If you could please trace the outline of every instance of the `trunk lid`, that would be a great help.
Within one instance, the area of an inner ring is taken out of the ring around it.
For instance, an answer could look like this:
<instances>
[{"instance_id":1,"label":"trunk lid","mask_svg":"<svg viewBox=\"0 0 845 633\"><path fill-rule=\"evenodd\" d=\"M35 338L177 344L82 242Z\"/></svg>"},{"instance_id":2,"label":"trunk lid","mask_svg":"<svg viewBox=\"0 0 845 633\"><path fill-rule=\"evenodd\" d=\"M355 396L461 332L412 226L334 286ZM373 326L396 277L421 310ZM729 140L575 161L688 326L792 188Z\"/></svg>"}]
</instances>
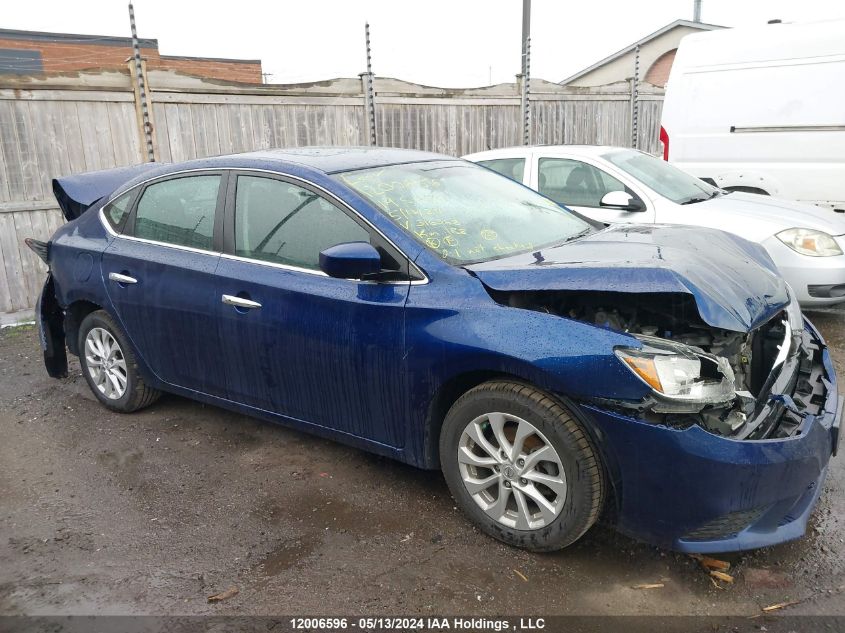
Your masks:
<instances>
[{"instance_id":1,"label":"trunk lid","mask_svg":"<svg viewBox=\"0 0 845 633\"><path fill-rule=\"evenodd\" d=\"M57 178L52 181L53 191L65 218L70 221L78 217L100 199L112 193L126 183L138 176L162 166L158 162L144 164L86 173Z\"/></svg>"}]
</instances>

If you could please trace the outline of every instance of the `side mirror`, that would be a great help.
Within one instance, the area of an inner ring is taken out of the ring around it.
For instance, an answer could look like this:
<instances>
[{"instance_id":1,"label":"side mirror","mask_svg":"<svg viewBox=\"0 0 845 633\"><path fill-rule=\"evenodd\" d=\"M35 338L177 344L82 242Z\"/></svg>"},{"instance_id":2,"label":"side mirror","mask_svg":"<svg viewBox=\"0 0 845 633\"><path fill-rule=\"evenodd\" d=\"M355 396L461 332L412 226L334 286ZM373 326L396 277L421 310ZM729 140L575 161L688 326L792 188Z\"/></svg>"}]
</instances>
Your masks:
<instances>
[{"instance_id":1,"label":"side mirror","mask_svg":"<svg viewBox=\"0 0 845 633\"><path fill-rule=\"evenodd\" d=\"M613 208L633 212L645 211L645 205L641 200L624 191L611 191L604 195L599 203L601 207Z\"/></svg>"},{"instance_id":2,"label":"side mirror","mask_svg":"<svg viewBox=\"0 0 845 633\"><path fill-rule=\"evenodd\" d=\"M378 273L381 269L381 257L377 250L371 244L364 242L349 242L336 245L323 250L319 255L319 266L321 271L334 278L351 279L361 279L368 275Z\"/></svg>"}]
</instances>

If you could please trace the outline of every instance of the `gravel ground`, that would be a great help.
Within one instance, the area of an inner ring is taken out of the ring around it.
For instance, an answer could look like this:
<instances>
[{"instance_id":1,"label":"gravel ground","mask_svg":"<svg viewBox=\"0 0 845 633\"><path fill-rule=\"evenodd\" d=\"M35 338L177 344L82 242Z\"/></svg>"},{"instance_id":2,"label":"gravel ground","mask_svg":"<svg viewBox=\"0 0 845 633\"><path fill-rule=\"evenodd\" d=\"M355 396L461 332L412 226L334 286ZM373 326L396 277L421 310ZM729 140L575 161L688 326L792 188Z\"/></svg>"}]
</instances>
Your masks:
<instances>
[{"instance_id":1,"label":"gravel ground","mask_svg":"<svg viewBox=\"0 0 845 633\"><path fill-rule=\"evenodd\" d=\"M442 477L297 432L175 397L165 397L148 410L130 416L110 413L96 403L74 362L69 379L52 381L44 371L32 326L0 331L0 614L400 614L633 614L754 615L765 605L800 600L785 613L845 615L845 562L841 554L845 537L845 458L835 459L807 536L800 541L743 555L729 555L735 582L716 587L691 558L632 541L599 524L565 552L538 555L510 548L479 534L454 507ZM833 310L810 315L827 337L841 375L845 375L845 312ZM233 586L239 589L238 595L214 605L205 598ZM661 589L634 589L634 585L662 583Z\"/></svg>"}]
</instances>

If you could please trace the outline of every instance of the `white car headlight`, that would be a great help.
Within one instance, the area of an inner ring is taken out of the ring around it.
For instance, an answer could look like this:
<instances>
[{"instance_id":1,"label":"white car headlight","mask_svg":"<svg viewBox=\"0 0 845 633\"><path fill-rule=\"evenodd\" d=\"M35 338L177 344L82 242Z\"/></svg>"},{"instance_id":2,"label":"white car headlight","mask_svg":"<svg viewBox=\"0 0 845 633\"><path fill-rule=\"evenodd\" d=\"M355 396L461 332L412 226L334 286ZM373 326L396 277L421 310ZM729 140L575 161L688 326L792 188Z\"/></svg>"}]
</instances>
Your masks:
<instances>
[{"instance_id":1,"label":"white car headlight","mask_svg":"<svg viewBox=\"0 0 845 633\"><path fill-rule=\"evenodd\" d=\"M712 404L726 403L735 398L734 374L727 359L702 352L685 345L650 336L636 335L643 343L643 348L616 348L615 353L624 365L658 394L672 400L691 403Z\"/></svg>"},{"instance_id":2,"label":"white car headlight","mask_svg":"<svg viewBox=\"0 0 845 633\"><path fill-rule=\"evenodd\" d=\"M777 238L793 250L801 254L820 257L842 255L843 252L833 237L825 232L810 229L800 228L791 228L775 234Z\"/></svg>"}]
</instances>

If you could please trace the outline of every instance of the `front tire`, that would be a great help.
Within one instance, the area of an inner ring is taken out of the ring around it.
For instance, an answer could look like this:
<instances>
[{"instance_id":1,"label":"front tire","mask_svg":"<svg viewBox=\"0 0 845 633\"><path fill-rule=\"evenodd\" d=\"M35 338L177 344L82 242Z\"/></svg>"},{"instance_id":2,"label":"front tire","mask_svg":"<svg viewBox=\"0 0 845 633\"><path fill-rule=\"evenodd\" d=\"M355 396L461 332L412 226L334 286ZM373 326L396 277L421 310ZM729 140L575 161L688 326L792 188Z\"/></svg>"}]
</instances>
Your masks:
<instances>
[{"instance_id":1,"label":"front tire","mask_svg":"<svg viewBox=\"0 0 845 633\"><path fill-rule=\"evenodd\" d=\"M597 450L579 422L559 401L528 385L506 381L495 381L479 385L459 398L447 413L440 435L440 461L447 483L456 502L482 531L508 544L535 551L551 551L561 549L575 542L595 523L602 506L606 486L604 473Z\"/></svg>"},{"instance_id":2,"label":"front tire","mask_svg":"<svg viewBox=\"0 0 845 633\"><path fill-rule=\"evenodd\" d=\"M78 343L79 356L83 374L92 392L103 405L112 410L125 413L133 412L153 404L160 396L160 392L146 385L138 370L137 361L125 335L108 313L101 309L86 316L80 325Z\"/></svg>"}]
</instances>

